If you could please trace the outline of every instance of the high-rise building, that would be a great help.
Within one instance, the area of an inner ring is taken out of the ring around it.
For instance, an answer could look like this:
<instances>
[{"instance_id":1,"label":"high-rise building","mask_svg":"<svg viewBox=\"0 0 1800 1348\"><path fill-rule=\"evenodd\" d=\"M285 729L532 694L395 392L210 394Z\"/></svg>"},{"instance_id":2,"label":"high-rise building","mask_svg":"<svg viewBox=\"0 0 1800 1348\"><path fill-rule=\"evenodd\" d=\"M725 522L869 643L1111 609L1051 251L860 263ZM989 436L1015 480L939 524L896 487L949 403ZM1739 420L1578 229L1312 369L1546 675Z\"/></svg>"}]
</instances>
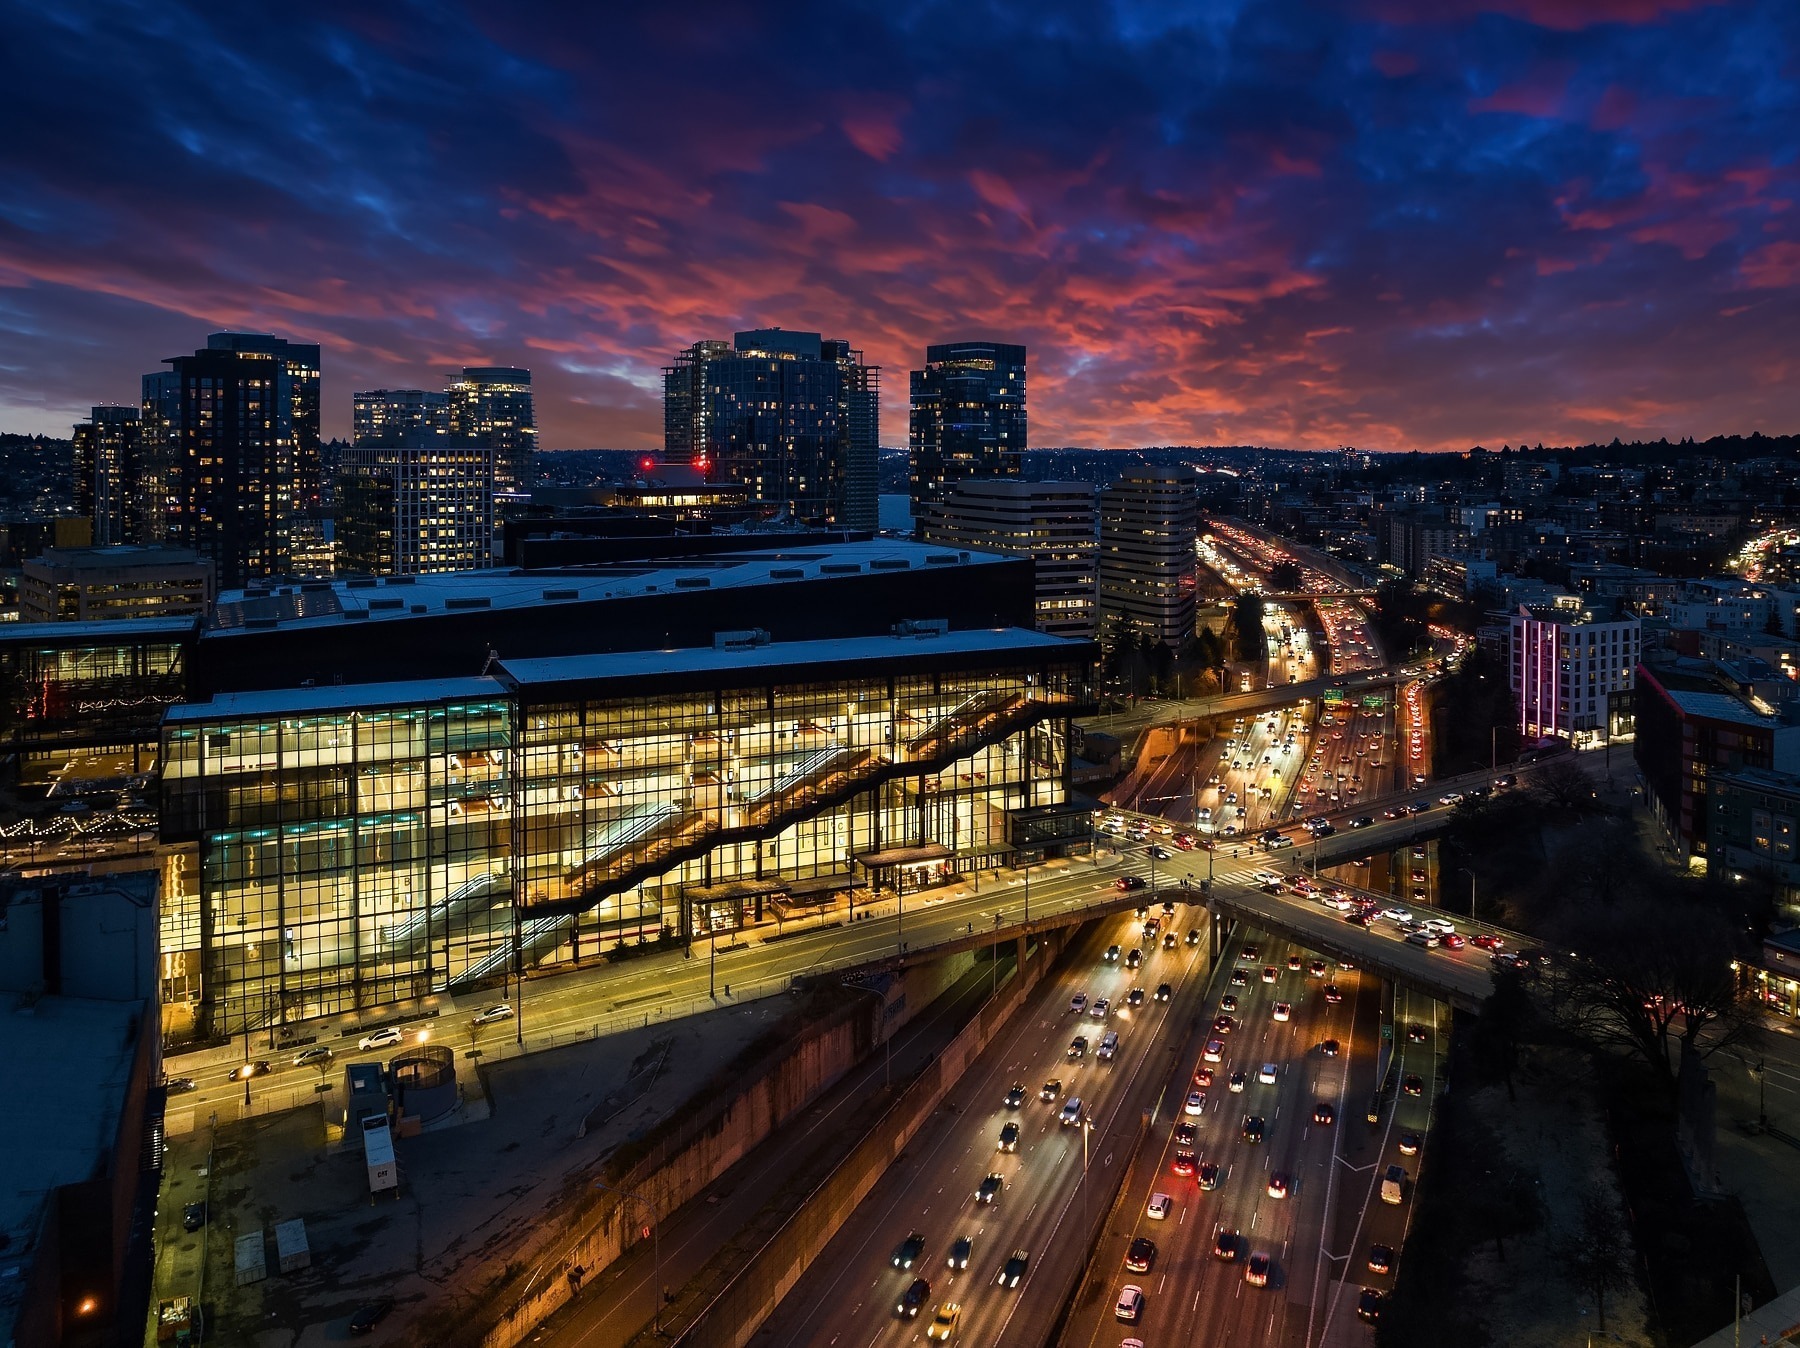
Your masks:
<instances>
[{"instance_id":1,"label":"high-rise building","mask_svg":"<svg viewBox=\"0 0 1800 1348\"><path fill-rule=\"evenodd\" d=\"M448 394L448 431L455 444L492 449L495 461L495 489L499 491L526 491L535 477L534 458L537 446L537 432L530 370L513 367L464 367L461 380L452 385Z\"/></svg>"},{"instance_id":2,"label":"high-rise building","mask_svg":"<svg viewBox=\"0 0 1800 1348\"><path fill-rule=\"evenodd\" d=\"M171 517L176 453L176 428L180 403L180 382L173 370L162 370L142 375L140 410L141 464L146 480L143 496L146 512L144 524L145 538L153 543L167 540L171 535Z\"/></svg>"},{"instance_id":3,"label":"high-rise building","mask_svg":"<svg viewBox=\"0 0 1800 1348\"><path fill-rule=\"evenodd\" d=\"M353 443L360 446L399 445L423 447L448 443L450 427L449 393L415 389L399 390L382 389L355 393L353 397Z\"/></svg>"},{"instance_id":4,"label":"high-rise building","mask_svg":"<svg viewBox=\"0 0 1800 1348\"><path fill-rule=\"evenodd\" d=\"M480 445L358 445L344 451L336 484L337 502L335 568L339 574L408 575L476 569L490 565L493 543L495 450Z\"/></svg>"},{"instance_id":5,"label":"high-rise building","mask_svg":"<svg viewBox=\"0 0 1800 1348\"><path fill-rule=\"evenodd\" d=\"M170 358L174 387L146 382L146 396L155 393L168 420L171 479L169 531L174 540L214 559L221 588L234 588L251 579L283 574L291 566L291 526L297 512L316 506L319 496L319 348L262 334L218 333L192 355Z\"/></svg>"},{"instance_id":6,"label":"high-rise building","mask_svg":"<svg viewBox=\"0 0 1800 1348\"><path fill-rule=\"evenodd\" d=\"M1101 630L1111 640L1143 634L1177 648L1193 634L1196 608L1195 547L1198 531L1198 475L1189 467L1180 465L1168 468L1142 467L1130 469L1101 492L1098 570L1098 605Z\"/></svg>"},{"instance_id":7,"label":"high-rise building","mask_svg":"<svg viewBox=\"0 0 1800 1348\"><path fill-rule=\"evenodd\" d=\"M770 329L735 333L733 345L705 340L681 352L665 371L665 449L669 457L701 466L711 479L739 483L769 514L856 529L876 528L879 430L879 367L867 365L846 340L822 339L819 333Z\"/></svg>"},{"instance_id":8,"label":"high-rise building","mask_svg":"<svg viewBox=\"0 0 1800 1348\"><path fill-rule=\"evenodd\" d=\"M909 441L911 494L915 518L923 518L925 505L942 500L957 483L973 479L1019 476L1020 455L1027 447L1026 384L1026 347L992 342L961 342L927 346L925 369L911 372Z\"/></svg>"},{"instance_id":9,"label":"high-rise building","mask_svg":"<svg viewBox=\"0 0 1800 1348\"><path fill-rule=\"evenodd\" d=\"M143 468L143 430L140 408L96 405L89 421L75 424L73 438L77 510L93 522L93 542L100 546L143 543L147 537L145 526L147 483Z\"/></svg>"},{"instance_id":10,"label":"high-rise building","mask_svg":"<svg viewBox=\"0 0 1800 1348\"><path fill-rule=\"evenodd\" d=\"M1036 626L1040 631L1064 637L1091 638L1095 630L1096 576L1096 506L1093 486L1080 482L1038 482L975 479L953 487L942 502L927 506L919 527L921 540L956 547L1030 557L1034 563Z\"/></svg>"}]
</instances>

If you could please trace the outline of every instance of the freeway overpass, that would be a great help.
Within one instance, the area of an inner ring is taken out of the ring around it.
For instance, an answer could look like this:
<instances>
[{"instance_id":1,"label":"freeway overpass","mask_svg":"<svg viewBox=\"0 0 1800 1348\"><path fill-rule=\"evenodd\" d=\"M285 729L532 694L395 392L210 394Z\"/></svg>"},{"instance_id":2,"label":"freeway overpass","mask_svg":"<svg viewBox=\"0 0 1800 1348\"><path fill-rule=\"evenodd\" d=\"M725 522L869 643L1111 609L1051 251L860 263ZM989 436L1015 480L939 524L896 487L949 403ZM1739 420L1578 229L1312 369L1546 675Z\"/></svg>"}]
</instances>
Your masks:
<instances>
[{"instance_id":1,"label":"freeway overpass","mask_svg":"<svg viewBox=\"0 0 1800 1348\"><path fill-rule=\"evenodd\" d=\"M1143 701L1126 711L1102 714L1081 719L1083 728L1124 736L1144 728L1183 720L1206 719L1284 707L1302 699L1317 699L1328 689L1339 688L1348 693L1360 693L1392 685L1403 680L1402 674L1390 671L1369 671L1324 677L1294 684L1200 698Z\"/></svg>"}]
</instances>

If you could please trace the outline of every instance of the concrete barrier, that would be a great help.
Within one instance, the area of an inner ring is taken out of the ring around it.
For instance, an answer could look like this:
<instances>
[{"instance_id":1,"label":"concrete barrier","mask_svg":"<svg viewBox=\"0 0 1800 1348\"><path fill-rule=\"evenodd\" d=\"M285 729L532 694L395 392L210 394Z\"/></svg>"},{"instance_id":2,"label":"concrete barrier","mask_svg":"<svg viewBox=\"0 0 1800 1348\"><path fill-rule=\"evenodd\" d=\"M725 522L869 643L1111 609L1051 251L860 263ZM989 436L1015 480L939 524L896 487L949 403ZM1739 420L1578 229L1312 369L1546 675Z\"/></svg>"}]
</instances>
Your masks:
<instances>
[{"instance_id":1,"label":"concrete barrier","mask_svg":"<svg viewBox=\"0 0 1800 1348\"><path fill-rule=\"evenodd\" d=\"M1019 942L1019 974L1014 976L874 1124L867 1136L709 1303L689 1309L678 1303L664 1320L664 1336L687 1348L744 1348L759 1328L940 1105L968 1066L994 1039L1063 950L1067 932L1047 935L1030 959ZM655 1342L645 1332L633 1340L633 1348Z\"/></svg>"}]
</instances>

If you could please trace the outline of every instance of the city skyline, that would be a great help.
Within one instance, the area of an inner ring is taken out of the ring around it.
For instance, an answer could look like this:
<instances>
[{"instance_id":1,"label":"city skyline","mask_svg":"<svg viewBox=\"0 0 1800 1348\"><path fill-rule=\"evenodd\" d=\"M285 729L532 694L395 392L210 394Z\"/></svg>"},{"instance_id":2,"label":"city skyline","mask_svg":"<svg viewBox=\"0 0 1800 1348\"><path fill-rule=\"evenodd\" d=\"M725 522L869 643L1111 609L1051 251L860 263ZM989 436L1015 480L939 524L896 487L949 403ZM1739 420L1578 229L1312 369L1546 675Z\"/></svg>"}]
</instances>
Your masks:
<instances>
[{"instance_id":1,"label":"city skyline","mask_svg":"<svg viewBox=\"0 0 1800 1348\"><path fill-rule=\"evenodd\" d=\"M1350 0L1301 12L1258 4L1202 16L990 10L979 41L943 46L921 13L791 14L779 29L721 9L679 25L508 9L396 27L346 9L276 26L246 15L225 29L178 8L94 22L49 9L8 35L15 106L34 134L12 148L12 203L0 241L9 299L0 338L0 425L61 436L94 405L130 401L143 368L205 330L256 330L323 347L325 435L348 436L353 389L415 387L468 364L533 368L545 447L651 449L660 441L659 366L708 334L769 326L840 333L887 370L914 369L928 345L979 337L1032 349L1032 442L1041 445L1243 444L1390 449L1784 432L1800 424L1793 366L1800 260L1790 63L1800 20L1787 5L1666 0ZM906 391L890 381L881 414L897 445Z\"/></svg>"}]
</instances>

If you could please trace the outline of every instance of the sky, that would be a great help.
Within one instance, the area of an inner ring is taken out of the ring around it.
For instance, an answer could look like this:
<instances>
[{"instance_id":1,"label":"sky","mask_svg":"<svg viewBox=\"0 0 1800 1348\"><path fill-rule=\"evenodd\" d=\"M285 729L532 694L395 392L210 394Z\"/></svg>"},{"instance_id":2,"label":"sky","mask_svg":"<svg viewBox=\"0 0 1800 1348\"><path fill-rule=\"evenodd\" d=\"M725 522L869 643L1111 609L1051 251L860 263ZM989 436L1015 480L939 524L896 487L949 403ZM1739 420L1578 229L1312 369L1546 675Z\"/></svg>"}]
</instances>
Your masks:
<instances>
[{"instance_id":1,"label":"sky","mask_svg":"<svg viewBox=\"0 0 1800 1348\"><path fill-rule=\"evenodd\" d=\"M980 337L1028 344L1032 445L1262 444L1290 448L1430 449L1800 430L1800 5L1791 0L1163 0L581 4L519 0L470 6L322 0L303 6L11 0L0 10L0 75L10 133L0 140L0 429L64 435L92 403L137 401L139 375L227 327L322 343L326 434L347 435L353 390L440 386L464 363L530 366L544 448L660 448L660 367L688 343L759 325L848 337L883 369L882 443L905 444L907 376L930 342Z\"/></svg>"}]
</instances>

